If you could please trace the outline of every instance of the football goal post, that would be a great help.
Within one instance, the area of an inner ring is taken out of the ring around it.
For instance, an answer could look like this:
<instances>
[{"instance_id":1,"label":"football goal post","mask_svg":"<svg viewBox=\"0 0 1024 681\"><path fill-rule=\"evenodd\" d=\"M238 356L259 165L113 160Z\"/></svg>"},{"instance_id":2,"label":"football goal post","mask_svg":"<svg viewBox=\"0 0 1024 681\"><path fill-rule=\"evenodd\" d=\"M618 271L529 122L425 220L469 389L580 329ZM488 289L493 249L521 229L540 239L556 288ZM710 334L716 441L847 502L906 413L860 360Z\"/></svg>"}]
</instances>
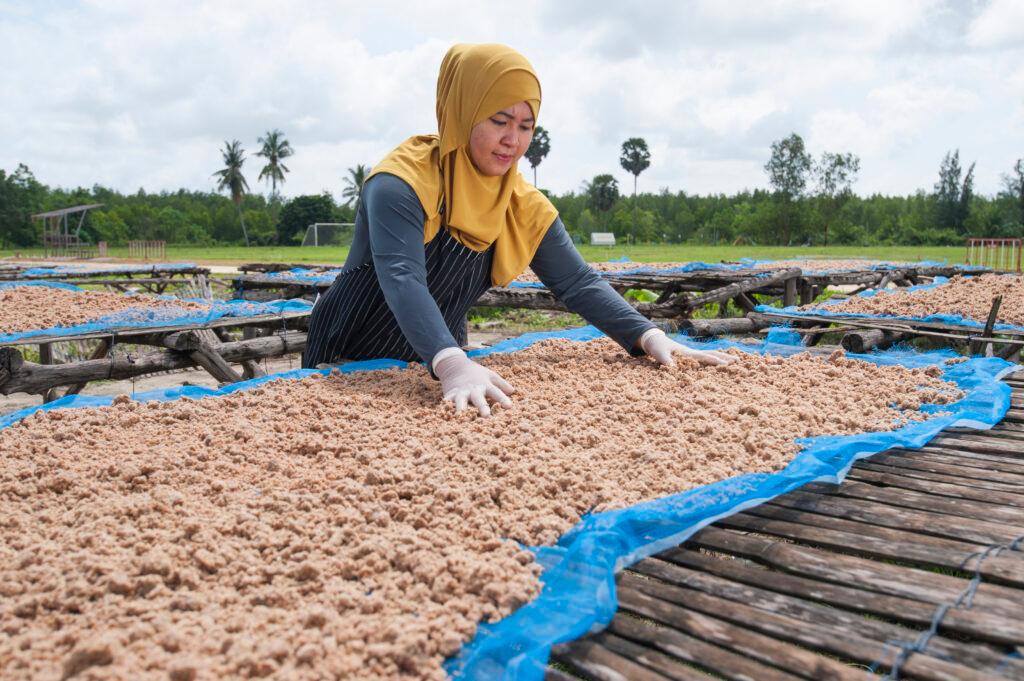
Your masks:
<instances>
[{"instance_id":1,"label":"football goal post","mask_svg":"<svg viewBox=\"0 0 1024 681\"><path fill-rule=\"evenodd\" d=\"M314 223L308 226L302 242L302 246L351 246L354 230L354 223Z\"/></svg>"}]
</instances>

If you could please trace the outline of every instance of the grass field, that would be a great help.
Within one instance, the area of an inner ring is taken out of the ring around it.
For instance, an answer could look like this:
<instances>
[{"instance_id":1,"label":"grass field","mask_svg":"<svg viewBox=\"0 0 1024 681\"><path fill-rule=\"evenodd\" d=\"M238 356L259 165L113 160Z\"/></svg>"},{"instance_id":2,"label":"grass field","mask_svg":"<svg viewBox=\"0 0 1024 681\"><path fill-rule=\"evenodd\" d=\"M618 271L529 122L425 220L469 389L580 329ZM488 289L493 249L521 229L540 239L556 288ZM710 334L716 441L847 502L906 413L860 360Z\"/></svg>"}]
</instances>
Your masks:
<instances>
[{"instance_id":1,"label":"grass field","mask_svg":"<svg viewBox=\"0 0 1024 681\"><path fill-rule=\"evenodd\" d=\"M880 246L871 247L841 246L822 248L755 246L714 246L666 244L607 247L580 246L579 250L588 261L595 262L625 257L638 262L680 262L697 261L716 262L746 257L758 259L785 259L803 257L836 258L864 258L884 260L926 260L945 261L952 264L964 262L965 251L964 247L903 247ZM209 265L236 265L246 263L279 263L342 264L347 254L347 247L255 247L227 246L199 247L183 245L167 247L167 262L190 262ZM110 258L127 260L127 248L109 248ZM39 258L43 255L41 250L25 249L19 251L21 256ZM0 250L0 258L16 256L15 249Z\"/></svg>"}]
</instances>

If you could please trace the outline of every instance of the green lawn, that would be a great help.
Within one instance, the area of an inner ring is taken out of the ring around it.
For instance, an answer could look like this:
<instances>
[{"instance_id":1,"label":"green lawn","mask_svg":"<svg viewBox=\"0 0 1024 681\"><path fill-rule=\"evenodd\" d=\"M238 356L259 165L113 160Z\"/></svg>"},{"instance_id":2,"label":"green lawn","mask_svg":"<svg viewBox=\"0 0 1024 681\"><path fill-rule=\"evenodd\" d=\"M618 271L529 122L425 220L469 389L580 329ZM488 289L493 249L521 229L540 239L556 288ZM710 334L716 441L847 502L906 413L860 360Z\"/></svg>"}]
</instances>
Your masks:
<instances>
[{"instance_id":1,"label":"green lawn","mask_svg":"<svg viewBox=\"0 0 1024 681\"><path fill-rule=\"evenodd\" d=\"M639 262L665 261L672 262L736 260L745 257L759 259L785 259L803 257L834 258L864 258L886 260L927 260L946 261L952 264L963 262L965 253L964 247L891 247L887 246L869 247L840 246L823 248L748 246L669 245L668 244L606 247L580 246L580 251L587 260L593 262L626 257ZM168 246L167 261L231 265L261 262L340 264L344 262L347 252L346 247L252 247L230 246L198 247L186 246ZM127 248L114 248L109 249L110 257L127 259ZM19 254L29 257L42 257L42 251L38 249L23 249ZM15 256L15 249L0 250L0 258Z\"/></svg>"}]
</instances>

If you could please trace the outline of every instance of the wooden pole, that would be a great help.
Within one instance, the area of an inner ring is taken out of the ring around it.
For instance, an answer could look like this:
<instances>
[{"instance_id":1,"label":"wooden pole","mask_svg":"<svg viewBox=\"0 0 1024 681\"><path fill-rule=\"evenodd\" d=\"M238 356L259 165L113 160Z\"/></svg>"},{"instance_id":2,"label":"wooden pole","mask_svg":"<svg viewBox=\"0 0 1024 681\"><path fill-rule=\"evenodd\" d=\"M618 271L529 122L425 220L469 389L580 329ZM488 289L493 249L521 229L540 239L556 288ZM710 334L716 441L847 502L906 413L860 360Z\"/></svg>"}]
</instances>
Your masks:
<instances>
[{"instance_id":1,"label":"wooden pole","mask_svg":"<svg viewBox=\"0 0 1024 681\"><path fill-rule=\"evenodd\" d=\"M112 356L106 359L90 360L76 363L50 366L25 361L20 352L10 347L0 348L0 394L8 395L19 392L42 394L53 387L109 379L116 380L165 371L190 368L196 364L190 352L176 350L160 350L133 356L131 362L124 356ZM223 344L216 348L216 353L224 362L241 362L302 352L306 345L306 332L289 331L282 334Z\"/></svg>"}]
</instances>

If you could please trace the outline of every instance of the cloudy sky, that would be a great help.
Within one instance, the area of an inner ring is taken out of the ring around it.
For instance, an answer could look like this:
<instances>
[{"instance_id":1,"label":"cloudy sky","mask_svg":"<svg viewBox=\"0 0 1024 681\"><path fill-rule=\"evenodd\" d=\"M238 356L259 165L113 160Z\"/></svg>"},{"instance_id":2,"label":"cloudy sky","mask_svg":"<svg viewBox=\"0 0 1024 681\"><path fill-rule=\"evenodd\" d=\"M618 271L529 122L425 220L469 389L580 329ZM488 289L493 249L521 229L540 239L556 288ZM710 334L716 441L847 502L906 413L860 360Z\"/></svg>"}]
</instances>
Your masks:
<instances>
[{"instance_id":1,"label":"cloudy sky","mask_svg":"<svg viewBox=\"0 0 1024 681\"><path fill-rule=\"evenodd\" d=\"M24 163L46 184L65 186L101 184L123 190L213 189L223 140L239 139L252 157L259 135L280 127L296 149L283 193L340 192L345 169L359 163L373 164L408 135L437 130L433 107L437 68L445 51L454 42L505 42L525 54L536 67L545 93L539 122L551 132L552 152L539 168L539 184L558 192L573 190L598 173L610 172L631 189L631 178L618 164L620 144L630 136L647 138L653 165L640 177L641 189L667 188L703 194L767 186L763 168L772 141L797 131L815 156L824 151L852 151L863 159L857 193L902 194L933 186L943 153L957 147L966 162L977 161L976 191L992 195L1024 149L1024 1L942 2L929 0L785 1L604 2L600 0L518 0L514 3L446 2L225 0L193 1L96 0L84 2L0 0L0 169ZM260 158L250 158L245 167L253 191L270 191L256 182Z\"/></svg>"}]
</instances>

